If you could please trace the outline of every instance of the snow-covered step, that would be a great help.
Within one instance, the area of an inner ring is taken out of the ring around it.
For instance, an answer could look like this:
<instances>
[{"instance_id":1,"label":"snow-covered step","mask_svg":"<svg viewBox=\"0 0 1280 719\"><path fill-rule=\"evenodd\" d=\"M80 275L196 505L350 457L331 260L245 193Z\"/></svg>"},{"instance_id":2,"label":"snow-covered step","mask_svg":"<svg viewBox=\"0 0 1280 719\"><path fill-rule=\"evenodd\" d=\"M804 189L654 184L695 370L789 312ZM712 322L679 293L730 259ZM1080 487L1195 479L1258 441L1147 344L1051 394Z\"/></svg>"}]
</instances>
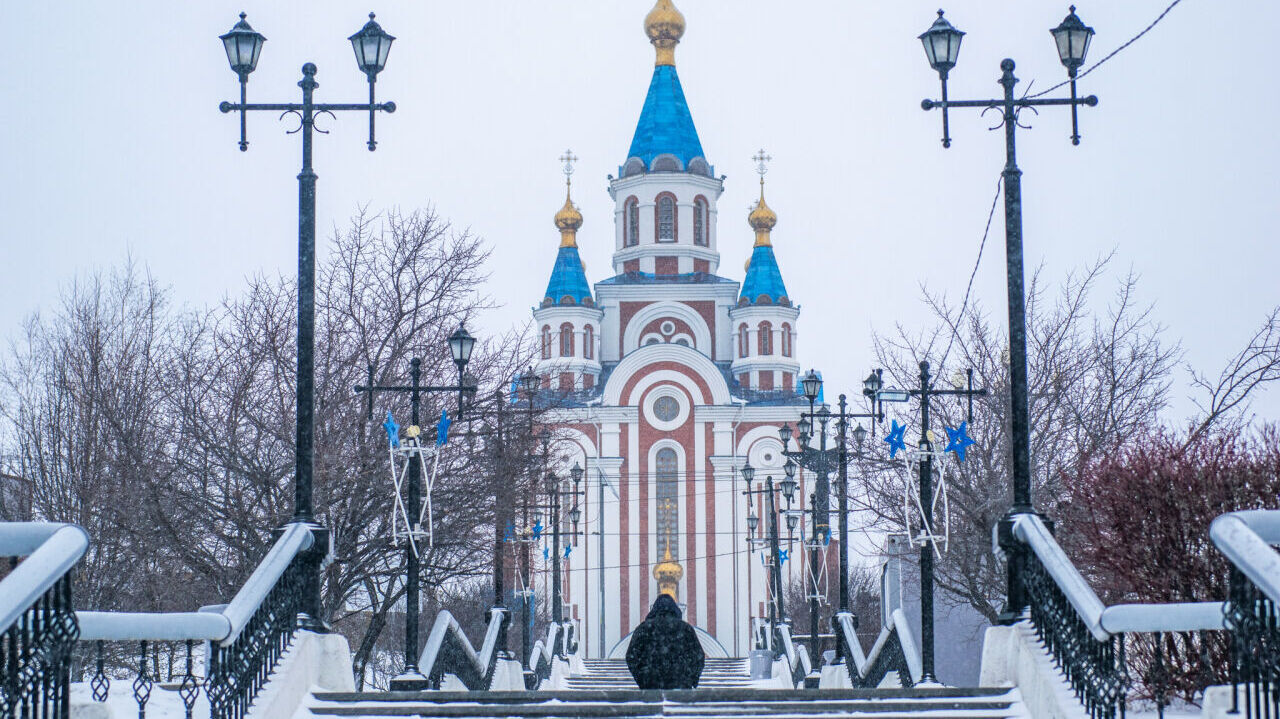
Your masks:
<instances>
[{"instance_id":1,"label":"snow-covered step","mask_svg":"<svg viewBox=\"0 0 1280 719\"><path fill-rule=\"evenodd\" d=\"M394 717L438 717L446 719L505 719L513 717L584 719L641 719L647 717L687 717L691 719L753 719L757 718L808 719L837 715L859 719L1026 719L1025 709L1016 690L980 689L773 690L732 688L711 688L692 690L647 691L614 689L537 692L404 692L315 695L309 709L314 717L360 717L366 719L390 719Z\"/></svg>"}]
</instances>

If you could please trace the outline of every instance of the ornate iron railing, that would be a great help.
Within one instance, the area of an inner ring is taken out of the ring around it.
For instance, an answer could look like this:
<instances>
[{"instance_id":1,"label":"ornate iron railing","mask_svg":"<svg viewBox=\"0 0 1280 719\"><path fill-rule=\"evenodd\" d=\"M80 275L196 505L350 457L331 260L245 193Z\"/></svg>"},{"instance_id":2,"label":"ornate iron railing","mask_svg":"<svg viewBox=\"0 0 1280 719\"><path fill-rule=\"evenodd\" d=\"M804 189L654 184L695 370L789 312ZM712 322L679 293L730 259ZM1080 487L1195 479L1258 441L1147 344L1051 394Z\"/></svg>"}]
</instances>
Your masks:
<instances>
[{"instance_id":1,"label":"ornate iron railing","mask_svg":"<svg viewBox=\"0 0 1280 719\"><path fill-rule=\"evenodd\" d=\"M79 631L72 604L71 570L88 549L88 538L83 530L72 525L24 523L0 524L0 555L13 558L24 557L0 582L0 716L28 719L67 718L70 714L70 674L71 656Z\"/></svg>"},{"instance_id":2,"label":"ornate iron railing","mask_svg":"<svg viewBox=\"0 0 1280 719\"><path fill-rule=\"evenodd\" d=\"M779 623L773 626L773 644L776 656L786 659L790 674L790 680L793 686L803 686L804 681L812 669L808 653L803 645L797 644L792 641L789 623Z\"/></svg>"},{"instance_id":3,"label":"ornate iron railing","mask_svg":"<svg viewBox=\"0 0 1280 719\"><path fill-rule=\"evenodd\" d=\"M923 669L920 653L903 612L899 607L888 614L888 624L883 627L870 651L864 656L856 637L852 615L845 613L836 614L834 626L841 652L852 686L859 688L877 688L890 672L895 672L901 687L910 687L921 681Z\"/></svg>"},{"instance_id":4,"label":"ornate iron railing","mask_svg":"<svg viewBox=\"0 0 1280 719\"><path fill-rule=\"evenodd\" d=\"M499 653L497 642L504 624L510 620L507 609L495 608L491 612L486 634L479 653L473 646L452 614L445 610L439 612L420 658L419 665L431 689L440 689L446 675L453 675L469 690L487 690L491 685Z\"/></svg>"},{"instance_id":5,"label":"ornate iron railing","mask_svg":"<svg viewBox=\"0 0 1280 719\"><path fill-rule=\"evenodd\" d=\"M526 677L526 688L532 690L538 688L542 682L550 678L557 658L564 659L577 652L576 626L570 622L566 622L562 625L549 625L546 641L539 639L534 645Z\"/></svg>"},{"instance_id":6,"label":"ornate iron railing","mask_svg":"<svg viewBox=\"0 0 1280 719\"><path fill-rule=\"evenodd\" d=\"M1226 621L1231 637L1232 712L1238 712L1242 702L1247 719L1275 719L1280 716L1280 554L1273 545L1280 545L1280 511L1250 511L1227 514L1217 518L1211 526L1210 534L1215 544L1232 563Z\"/></svg>"},{"instance_id":7,"label":"ornate iron railing","mask_svg":"<svg viewBox=\"0 0 1280 719\"><path fill-rule=\"evenodd\" d=\"M1125 657L1125 634L1154 634L1157 642L1149 679L1156 691L1158 709L1163 715L1162 639L1164 634L1219 631L1225 628L1223 602L1149 604L1129 604L1106 607L1063 552L1048 528L1037 514L1022 514L998 528L997 549L1005 555L1010 578L1010 604L1007 609L1017 620L1026 617L1092 719L1111 719L1124 715L1130 680Z\"/></svg>"}]
</instances>

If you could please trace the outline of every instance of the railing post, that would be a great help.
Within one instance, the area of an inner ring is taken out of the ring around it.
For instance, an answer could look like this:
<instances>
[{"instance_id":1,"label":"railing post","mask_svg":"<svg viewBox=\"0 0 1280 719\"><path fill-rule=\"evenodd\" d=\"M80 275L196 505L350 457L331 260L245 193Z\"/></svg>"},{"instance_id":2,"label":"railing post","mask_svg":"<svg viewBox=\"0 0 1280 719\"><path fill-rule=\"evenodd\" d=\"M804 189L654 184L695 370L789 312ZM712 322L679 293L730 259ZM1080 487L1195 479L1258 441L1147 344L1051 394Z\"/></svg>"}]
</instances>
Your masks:
<instances>
[{"instance_id":1,"label":"railing post","mask_svg":"<svg viewBox=\"0 0 1280 719\"><path fill-rule=\"evenodd\" d=\"M1001 519L997 529L997 544L1006 559L1007 592L1004 606L998 617L998 624L1011 625L1019 621L1028 602L1026 597L1022 574L1027 549L1014 535L1014 525L1017 515L1007 514Z\"/></svg>"}]
</instances>

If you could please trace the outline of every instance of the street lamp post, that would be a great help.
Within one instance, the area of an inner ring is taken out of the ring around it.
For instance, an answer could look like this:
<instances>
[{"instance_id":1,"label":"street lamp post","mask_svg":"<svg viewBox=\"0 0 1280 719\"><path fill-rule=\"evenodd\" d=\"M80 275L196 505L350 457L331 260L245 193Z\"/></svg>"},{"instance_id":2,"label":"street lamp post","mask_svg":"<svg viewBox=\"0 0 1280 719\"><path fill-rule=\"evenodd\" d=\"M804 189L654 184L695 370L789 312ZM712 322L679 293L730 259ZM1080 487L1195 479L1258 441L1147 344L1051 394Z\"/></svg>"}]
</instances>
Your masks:
<instances>
[{"instance_id":1,"label":"street lamp post","mask_svg":"<svg viewBox=\"0 0 1280 719\"><path fill-rule=\"evenodd\" d=\"M415 357L410 360L410 385L374 385L374 365L368 365L368 384L354 386L354 392L367 394L367 419L373 418L373 395L380 392L406 393L410 396L411 427L420 427L420 404L422 395L431 392L458 392L458 416L462 417L466 405L476 392L476 380L465 370L475 341L462 325L447 339L459 376L458 385L434 386L421 384L421 357ZM405 668L403 673L393 681L393 686L408 689L425 688L425 678L420 674L417 660L418 644L418 622L420 603L420 564L413 537L419 527L411 526L405 549L406 571L406 585ZM416 512L421 503L422 466L420 454L416 452L409 456L409 473L406 490L406 506L410 512Z\"/></svg>"},{"instance_id":2,"label":"street lamp post","mask_svg":"<svg viewBox=\"0 0 1280 719\"><path fill-rule=\"evenodd\" d=\"M864 383L864 391L879 407L884 402L907 402L912 396L920 399L921 434L919 444L921 459L919 466L919 503L922 514L922 535L927 528L928 534L921 537L920 556L921 648L923 682L936 682L934 627L934 549L931 545L933 536L933 441L930 426L930 399L936 396L954 396L967 398L968 403L967 420L972 421L972 397L987 395L987 388L973 388L973 369L966 370L967 386L947 390L934 388L931 383L930 364L922 360L919 364L919 387L915 389L883 389L882 370L876 370Z\"/></svg>"},{"instance_id":3,"label":"street lamp post","mask_svg":"<svg viewBox=\"0 0 1280 719\"><path fill-rule=\"evenodd\" d=\"M792 434L790 426L785 424L779 430L779 436L783 443L783 452L790 460L816 474L813 513L812 547L810 553L811 570L815 577L819 567L817 543L824 532L829 530L829 511L830 475L833 468L838 471L840 491L838 496L839 524L839 612L849 612L848 561L848 486L847 463L848 420L858 418L879 419L882 415L874 411L866 413L852 413L848 411L846 396L842 393L839 398L839 413L833 414L825 405L815 412L814 407L823 385L823 379L811 368L800 383L810 404L809 413L802 413L797 425L800 429L798 440L799 450L788 450ZM815 591L810 595L812 650L815 667L820 652L816 639L818 629L818 603ZM836 420L838 446L832 449L827 448L828 425L832 419ZM810 446L814 419L818 421L821 430L818 448Z\"/></svg>"},{"instance_id":4,"label":"street lamp post","mask_svg":"<svg viewBox=\"0 0 1280 719\"><path fill-rule=\"evenodd\" d=\"M938 72L942 86L941 102L926 99L921 103L924 110L941 109L943 116L943 147L951 146L947 116L950 107L965 107L1001 110L1005 137L1006 161L1002 174L1004 189L1009 326L1012 469L1012 506L1002 521L998 533L1001 546L1009 550L1005 556L1013 557L1012 521L1017 514L1035 513L1031 489L1030 434L1027 364L1022 211L1020 178L1022 173L1016 162L1016 131L1019 127L1018 112L1024 108L1068 105L1072 113L1072 144L1079 145L1077 110L1080 105L1097 106L1098 98L1093 95L1083 98L1077 96L1076 77L1085 60L1094 31L1080 20L1073 7L1059 26L1051 30L1061 62L1068 71L1070 96L1063 98L1014 98L1014 60L1005 59L1001 61L1003 97L999 99L962 101L948 100L947 83L950 70L955 66L963 33L952 26L939 10L937 21L920 37L931 67ZM1024 605L1016 561L1008 563L1008 591L1002 621L1013 623Z\"/></svg>"},{"instance_id":5,"label":"street lamp post","mask_svg":"<svg viewBox=\"0 0 1280 719\"><path fill-rule=\"evenodd\" d=\"M249 76L256 68L265 38L248 24L242 12L239 20L228 33L220 36L230 67L238 76L240 87L240 103L221 102L220 112L240 111L240 150L247 151L246 117L247 111L271 111L297 114L301 120L302 148L302 167L299 176L297 373L295 448L294 515L291 522L306 524L320 530L314 516L313 496L314 386L314 329L315 193L317 176L312 168L312 139L315 113L350 111L367 111L370 116L369 150L374 150L374 114L378 111L395 112L394 102L375 104L373 90L374 78L384 68L393 37L383 32L370 13L370 20L351 40L356 51L358 65L369 79L370 101L363 104L330 104L313 102L316 66L308 62L302 66L303 79L298 83L302 91L302 103L253 104L247 103L247 84ZM323 629L319 564L311 561L306 571L303 627ZM361 53L366 48L374 51L371 57Z\"/></svg>"},{"instance_id":6,"label":"street lamp post","mask_svg":"<svg viewBox=\"0 0 1280 719\"><path fill-rule=\"evenodd\" d=\"M760 501L762 510L767 514L767 537L758 538L753 535L760 521L758 516L747 514L748 542L752 546L768 544L771 555L770 585L772 600L769 604L769 622L771 627L786 621L781 570L781 541L779 536L778 515L789 511L797 484L793 477L795 465L791 464L786 468L787 476L776 490L772 475L766 477L764 489L753 489L754 469L748 462L740 470L747 489L741 493L747 497L749 511L754 497L762 495ZM776 507L776 491L781 491L787 503L787 511Z\"/></svg>"}]
</instances>

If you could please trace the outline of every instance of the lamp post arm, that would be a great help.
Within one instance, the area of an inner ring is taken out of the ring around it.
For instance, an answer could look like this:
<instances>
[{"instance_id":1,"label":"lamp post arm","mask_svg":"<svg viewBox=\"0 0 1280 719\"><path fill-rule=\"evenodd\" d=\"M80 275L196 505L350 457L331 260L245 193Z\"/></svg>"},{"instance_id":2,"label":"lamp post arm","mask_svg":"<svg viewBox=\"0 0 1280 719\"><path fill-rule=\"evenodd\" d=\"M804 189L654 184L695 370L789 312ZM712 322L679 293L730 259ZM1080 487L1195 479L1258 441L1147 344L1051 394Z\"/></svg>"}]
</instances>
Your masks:
<instances>
[{"instance_id":1,"label":"lamp post arm","mask_svg":"<svg viewBox=\"0 0 1280 719\"><path fill-rule=\"evenodd\" d=\"M221 113L256 111L294 112L302 112L305 108L304 104L298 103L232 103L224 101L218 105ZM313 112L372 111L382 111L394 114L398 106L393 102L384 103L316 103L311 105Z\"/></svg>"},{"instance_id":2,"label":"lamp post arm","mask_svg":"<svg viewBox=\"0 0 1280 719\"><path fill-rule=\"evenodd\" d=\"M1083 105L1091 107L1097 106L1098 100L1097 95L1091 95L1081 98L1042 98L1014 100L1012 105L1018 108L1048 106L1076 106ZM947 100L939 101L926 99L921 102L922 110L944 109L962 107L985 108L993 108L1002 106L1005 101L996 99L988 100Z\"/></svg>"}]
</instances>

